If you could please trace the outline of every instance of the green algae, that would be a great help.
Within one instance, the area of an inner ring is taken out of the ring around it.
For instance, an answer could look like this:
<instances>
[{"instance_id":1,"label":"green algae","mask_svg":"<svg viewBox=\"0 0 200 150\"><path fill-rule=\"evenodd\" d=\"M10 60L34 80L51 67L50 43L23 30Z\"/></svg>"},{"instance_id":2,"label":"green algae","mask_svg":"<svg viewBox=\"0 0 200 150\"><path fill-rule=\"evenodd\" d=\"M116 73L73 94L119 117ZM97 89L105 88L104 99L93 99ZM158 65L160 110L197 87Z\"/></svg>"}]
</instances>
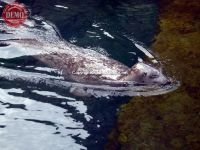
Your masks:
<instances>
[{"instance_id":1,"label":"green algae","mask_svg":"<svg viewBox=\"0 0 200 150\"><path fill-rule=\"evenodd\" d=\"M110 136L110 142L107 146L107 149L114 149L131 150L144 149L155 150L159 149L164 150L174 149L187 150L196 150L200 149L200 68L199 60L200 56L200 20L199 16L200 12L200 2L193 0L161 0L160 5L160 33L156 36L156 40L152 47L161 57L161 60L169 60L163 63L166 70L170 75L174 75L181 83L181 87L177 90L171 93L165 95L149 97L141 97L135 98L129 103L123 106L119 115L118 124L116 128Z\"/></svg>"}]
</instances>

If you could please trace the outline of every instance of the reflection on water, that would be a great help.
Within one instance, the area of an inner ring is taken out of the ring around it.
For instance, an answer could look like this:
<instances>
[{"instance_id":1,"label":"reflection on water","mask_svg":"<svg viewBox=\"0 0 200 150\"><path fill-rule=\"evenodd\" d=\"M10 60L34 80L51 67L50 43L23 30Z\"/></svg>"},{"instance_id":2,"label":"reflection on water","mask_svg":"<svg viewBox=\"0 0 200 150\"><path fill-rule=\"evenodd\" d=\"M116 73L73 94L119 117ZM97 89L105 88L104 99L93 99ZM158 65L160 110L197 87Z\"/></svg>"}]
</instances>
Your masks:
<instances>
[{"instance_id":1,"label":"reflection on water","mask_svg":"<svg viewBox=\"0 0 200 150\"><path fill-rule=\"evenodd\" d=\"M51 92L52 88L47 91L43 91L36 87L25 87L22 85L13 85L16 84L7 82L0 85L6 87L16 87L11 89L1 88L0 91L0 137L1 135L0 144L5 150L14 148L17 150L34 149L48 149L52 150L59 149L86 149L86 147L91 148L98 144L102 145L105 141L105 135L109 133L109 128L112 127L113 120L115 117L113 113L116 112L116 108L122 103L126 102L126 100L120 101L119 99L116 103L113 99L85 99L72 98L60 91L59 93ZM25 89L21 89L22 86Z\"/></svg>"},{"instance_id":2,"label":"reflection on water","mask_svg":"<svg viewBox=\"0 0 200 150\"><path fill-rule=\"evenodd\" d=\"M86 149L76 142L72 137L77 137L77 139L83 140L87 138L90 134L84 128L84 124L81 122L73 118L71 113L66 109L59 107L57 107L51 104L37 101L38 100L23 97L23 90L19 89L10 89L8 90L4 89L0 89L1 101L0 100L1 114L0 119L2 128L0 129L0 133L1 137L0 142L1 147L8 149L13 149L13 145L17 149L21 150L24 149L38 149L38 145L40 145L40 149L68 149L66 148L75 149ZM75 104L79 102L69 102L69 104L77 109L77 113L84 114L86 105L80 103L78 107ZM70 99L62 97L63 100L68 100ZM49 100L54 100L54 98L49 98ZM60 104L65 105L65 102Z\"/></svg>"},{"instance_id":3,"label":"reflection on water","mask_svg":"<svg viewBox=\"0 0 200 150\"><path fill-rule=\"evenodd\" d=\"M64 150L68 149L72 150L87 149L103 149L106 142L107 136L114 124L116 117L116 113L120 105L127 102L128 98L99 98L77 97L65 91L65 89L48 86L38 83L37 85L26 82L18 81L19 82L11 81L1 78L0 83L0 145L2 150L47 150ZM125 2L100 0L95 1L89 0L84 1L64 0L45 1L33 0L28 1L22 0L28 6L31 11L32 15L37 15L38 19L37 24L43 24L37 28L33 28L32 22L26 22L26 26L29 26L29 33L39 33L36 36L44 37L44 40L57 43L59 40L57 35L52 34L51 29L45 22L41 22L39 16L54 23L58 28L61 34L67 41L83 47L92 49L120 61L131 67L139 58L143 58L145 54L138 49L131 40L138 40L148 45L152 41L156 26L156 5L148 1L136 1L126 0ZM41 54L41 50L35 51L29 50L27 53L25 49L2 45L0 45L1 59L0 59L1 70L0 74L6 75L10 73L8 69L25 71L31 74L40 73L41 78L52 76L60 79L59 72L40 63L25 55ZM25 32L16 32L17 38L26 37ZM39 28L46 30L45 35L37 30ZM0 31L0 39L5 38L5 34ZM16 76L14 71L10 77ZM6 4L2 3L0 5L4 6ZM10 38L8 33L6 38Z\"/></svg>"}]
</instances>

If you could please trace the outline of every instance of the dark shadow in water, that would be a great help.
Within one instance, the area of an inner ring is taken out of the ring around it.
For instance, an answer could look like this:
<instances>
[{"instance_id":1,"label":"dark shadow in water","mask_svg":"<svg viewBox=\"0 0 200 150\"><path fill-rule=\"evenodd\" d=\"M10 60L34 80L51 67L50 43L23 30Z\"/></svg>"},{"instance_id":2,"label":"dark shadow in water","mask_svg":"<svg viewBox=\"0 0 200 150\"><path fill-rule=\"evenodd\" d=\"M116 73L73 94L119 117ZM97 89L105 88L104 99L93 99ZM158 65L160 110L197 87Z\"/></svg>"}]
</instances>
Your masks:
<instances>
[{"instance_id":1,"label":"dark shadow in water","mask_svg":"<svg viewBox=\"0 0 200 150\"><path fill-rule=\"evenodd\" d=\"M40 0L24 0L20 1L28 5L31 11L31 15L36 15L41 16L50 21L54 23L58 28L62 36L68 41L80 46L85 47L100 47L104 49L115 59L120 61L129 66L131 66L137 62L137 56L143 58L144 54L135 47L132 41L133 40L139 41L144 43L148 46L152 43L153 39L158 27L157 22L158 19L157 6L154 0L128 0L124 1L116 0L86 0L82 1L78 0L52 0L54 1L45 0L41 2ZM65 6L69 9L58 8L54 5L60 5ZM136 55L130 55L129 52L136 52ZM110 35L113 37L112 39Z\"/></svg>"}]
</instances>

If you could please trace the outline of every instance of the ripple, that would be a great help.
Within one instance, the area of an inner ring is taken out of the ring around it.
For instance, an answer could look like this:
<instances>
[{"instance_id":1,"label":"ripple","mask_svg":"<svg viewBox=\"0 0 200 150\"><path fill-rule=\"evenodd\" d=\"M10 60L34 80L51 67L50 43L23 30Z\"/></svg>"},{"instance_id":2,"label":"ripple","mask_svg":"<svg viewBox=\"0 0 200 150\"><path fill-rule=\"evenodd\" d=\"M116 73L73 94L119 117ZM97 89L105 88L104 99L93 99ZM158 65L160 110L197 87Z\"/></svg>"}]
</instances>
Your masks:
<instances>
[{"instance_id":1,"label":"ripple","mask_svg":"<svg viewBox=\"0 0 200 150\"><path fill-rule=\"evenodd\" d=\"M9 94L8 90L0 89L0 94L1 96L0 101L5 104L9 103L13 105L24 105L27 110L14 108L10 108L5 105L0 104L0 114L1 112L0 119L1 124L0 127L0 145L6 149L25 150L29 147L34 150L38 149L38 145L40 145L40 149L48 149L52 150L59 149L86 149L85 147L77 143L73 137L77 137L81 139L86 139L89 135L87 131L83 129L84 127L83 123L75 120L69 112L65 109L51 105L51 104L39 102L33 99L26 98L19 96L13 96ZM45 141L45 145L43 144Z\"/></svg>"}]
</instances>

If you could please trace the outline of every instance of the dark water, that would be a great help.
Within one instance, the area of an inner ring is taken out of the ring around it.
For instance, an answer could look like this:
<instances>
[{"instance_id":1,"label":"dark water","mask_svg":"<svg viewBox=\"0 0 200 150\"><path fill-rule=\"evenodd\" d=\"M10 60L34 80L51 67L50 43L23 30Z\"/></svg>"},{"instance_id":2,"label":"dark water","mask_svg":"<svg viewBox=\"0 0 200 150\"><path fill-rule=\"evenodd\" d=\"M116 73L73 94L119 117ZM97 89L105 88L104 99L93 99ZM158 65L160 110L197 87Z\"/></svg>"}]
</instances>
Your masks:
<instances>
[{"instance_id":1,"label":"dark water","mask_svg":"<svg viewBox=\"0 0 200 150\"><path fill-rule=\"evenodd\" d=\"M55 89L51 87L40 85L35 86L24 82L14 82L0 79L0 149L5 150L45 150L90 149L94 150L103 149L106 143L108 135L115 124L118 111L121 105L127 102L131 98L96 98L76 97L67 93L62 89ZM152 43L157 27L157 6L154 1L146 0L127 0L123 1L117 0L86 0L82 1L78 0L28 0L21 0L31 11L31 16L40 16L54 24L58 29L64 39L76 45L83 47L92 49L109 56L129 66L131 66L138 61L138 58L144 58L145 54L136 48L132 41L138 41L144 43L147 47ZM21 62L19 58L13 59L0 58L1 65L9 67L15 65L16 67L21 65L30 67L25 67L27 70L31 68L40 66L31 66L30 62ZM38 63L32 63L35 65Z\"/></svg>"}]
</instances>

